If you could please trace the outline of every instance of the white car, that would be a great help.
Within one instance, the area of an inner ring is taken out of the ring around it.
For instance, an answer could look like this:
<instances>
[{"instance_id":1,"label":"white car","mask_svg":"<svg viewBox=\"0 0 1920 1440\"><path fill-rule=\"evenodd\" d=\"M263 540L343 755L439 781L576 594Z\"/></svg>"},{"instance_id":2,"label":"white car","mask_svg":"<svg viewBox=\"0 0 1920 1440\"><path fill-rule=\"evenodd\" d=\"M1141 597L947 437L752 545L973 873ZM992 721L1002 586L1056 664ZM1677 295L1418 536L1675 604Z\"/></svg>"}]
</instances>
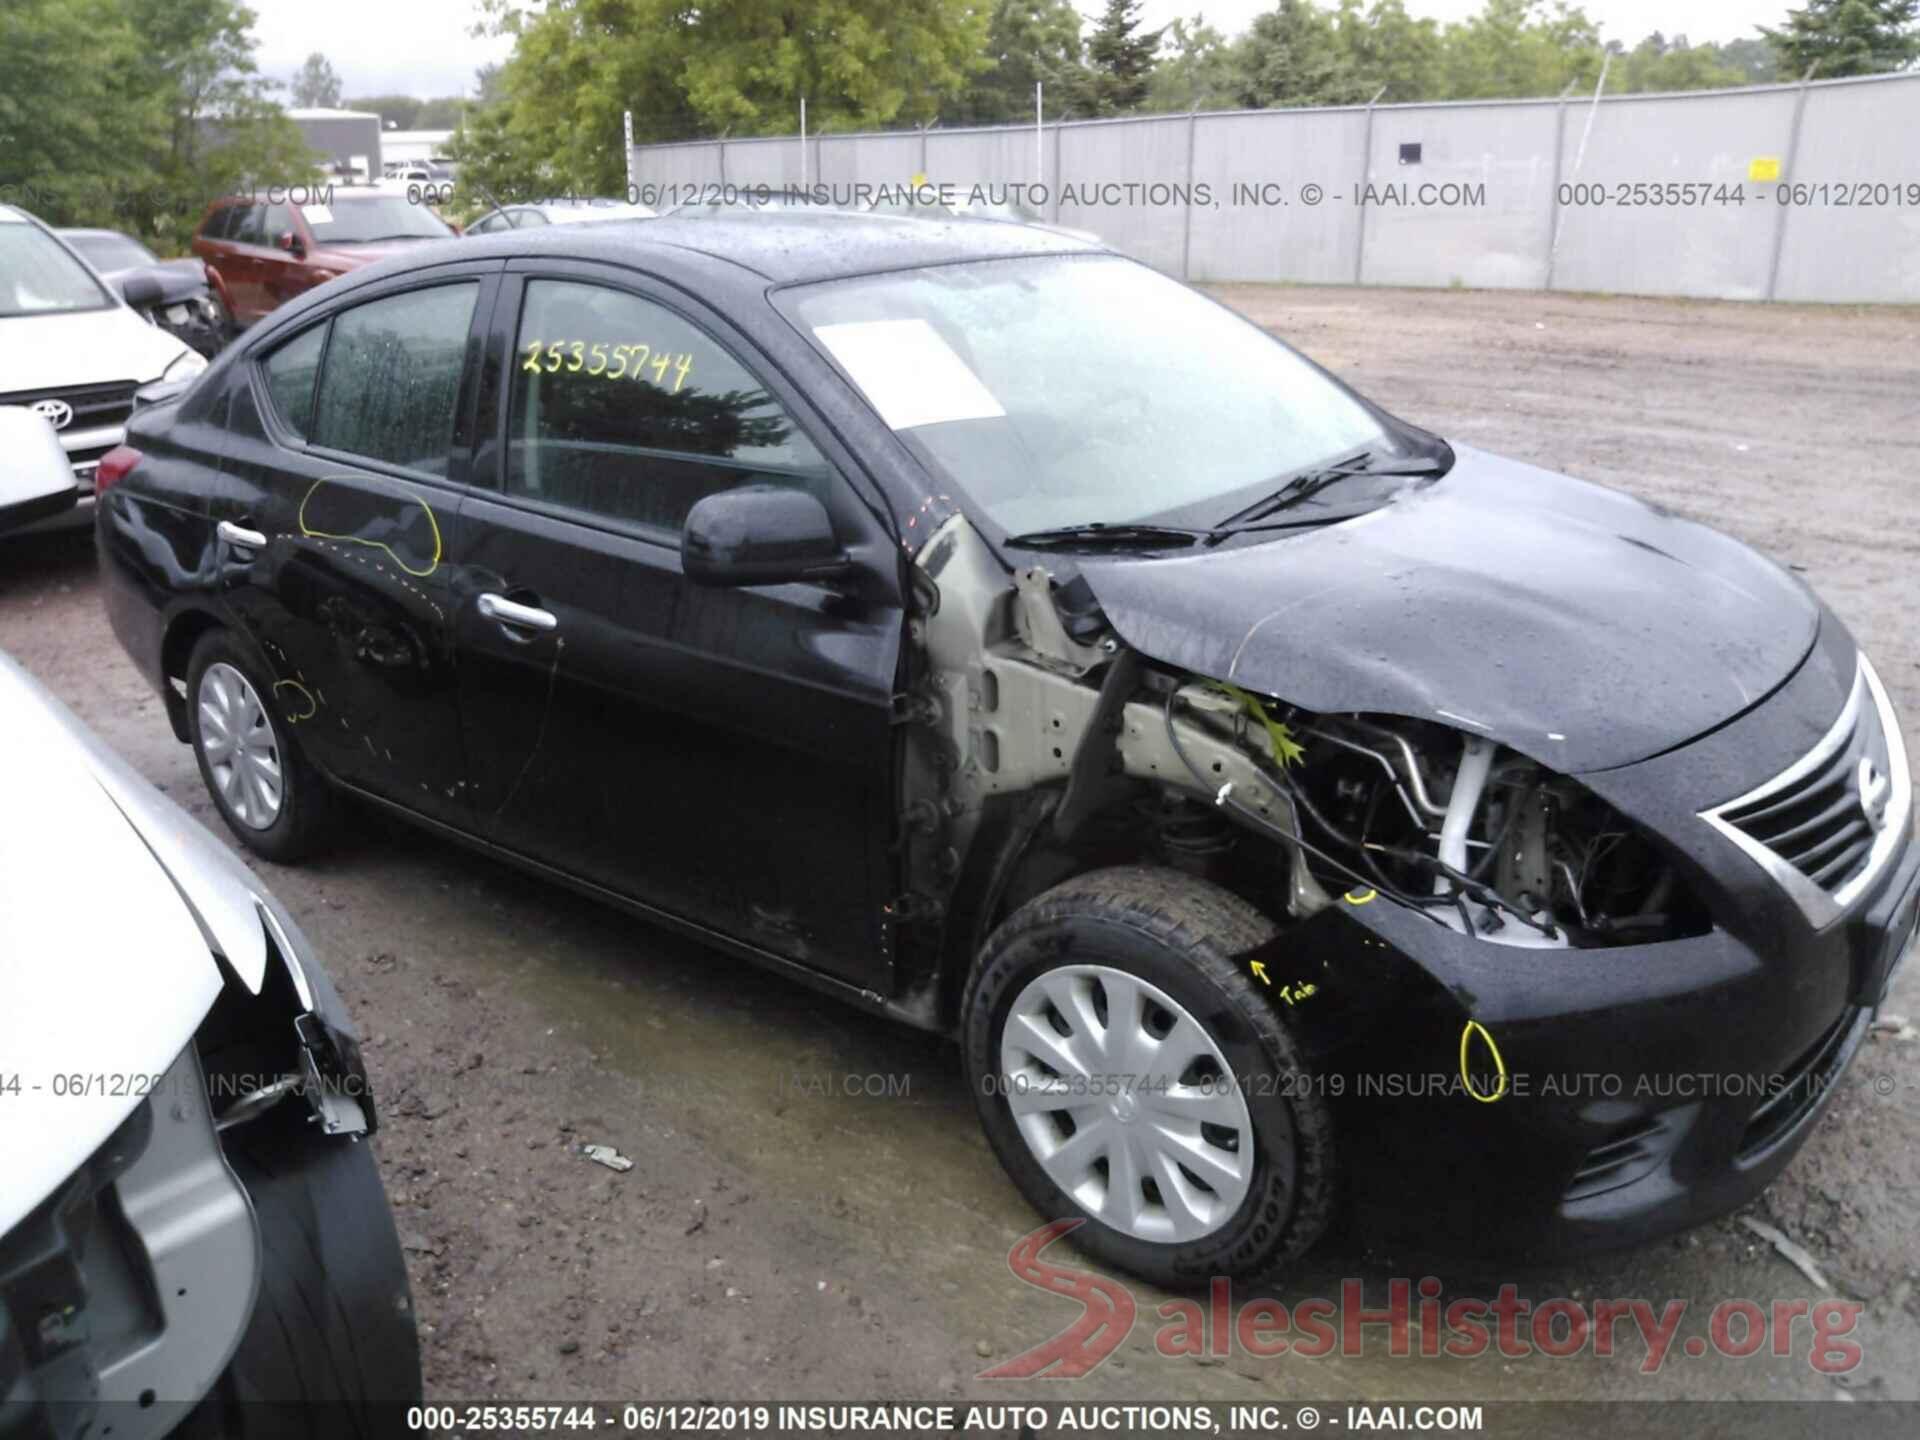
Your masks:
<instances>
[{"instance_id":1,"label":"white car","mask_svg":"<svg viewBox=\"0 0 1920 1440\"><path fill-rule=\"evenodd\" d=\"M7 797L0 851L0 1433L145 1439L167 1434L280 1437L392 1433L421 1392L418 1345L404 1259L374 1159L363 1140L377 1124L373 1095L343 1003L295 921L223 845L109 750L8 656L0 654L0 785ZM16 407L0 407L0 533L71 489L65 460L42 420ZM111 876L112 904L97 904L89 893L100 875Z\"/></svg>"},{"instance_id":2,"label":"white car","mask_svg":"<svg viewBox=\"0 0 1920 1440\"><path fill-rule=\"evenodd\" d=\"M0 406L29 408L51 423L66 454L81 505L44 525L90 518L93 473L101 456L122 442L137 388L156 381L186 381L204 371L208 362L183 341L150 323L97 275L65 242L27 212L0 204Z\"/></svg>"}]
</instances>

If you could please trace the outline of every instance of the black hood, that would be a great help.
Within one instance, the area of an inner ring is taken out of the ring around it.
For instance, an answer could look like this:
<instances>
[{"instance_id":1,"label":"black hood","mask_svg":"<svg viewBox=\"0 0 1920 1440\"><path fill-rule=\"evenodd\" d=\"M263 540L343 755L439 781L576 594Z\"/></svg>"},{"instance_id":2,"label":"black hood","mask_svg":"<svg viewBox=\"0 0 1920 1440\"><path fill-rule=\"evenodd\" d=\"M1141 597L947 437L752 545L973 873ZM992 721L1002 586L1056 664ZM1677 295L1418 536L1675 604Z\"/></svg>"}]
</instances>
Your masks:
<instances>
[{"instance_id":1,"label":"black hood","mask_svg":"<svg viewBox=\"0 0 1920 1440\"><path fill-rule=\"evenodd\" d=\"M1731 538L1618 492L1460 446L1452 470L1368 514L1285 539L1163 559L1087 558L1079 566L1108 619L1127 643L1151 658L1322 712L1377 712L1429 718L1487 735L1564 772L1604 769L1655 755L1736 717L1790 677L1815 642L1820 610L1809 592L1787 572Z\"/></svg>"}]
</instances>

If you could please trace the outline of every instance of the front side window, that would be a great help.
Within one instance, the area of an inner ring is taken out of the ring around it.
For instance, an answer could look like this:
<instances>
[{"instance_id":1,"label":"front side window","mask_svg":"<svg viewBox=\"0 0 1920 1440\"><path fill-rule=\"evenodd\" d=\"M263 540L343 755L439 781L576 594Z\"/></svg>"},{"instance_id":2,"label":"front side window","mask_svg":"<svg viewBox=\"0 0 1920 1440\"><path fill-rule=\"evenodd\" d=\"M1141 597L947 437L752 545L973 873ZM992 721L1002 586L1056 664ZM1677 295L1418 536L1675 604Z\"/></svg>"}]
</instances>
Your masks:
<instances>
[{"instance_id":1,"label":"front side window","mask_svg":"<svg viewBox=\"0 0 1920 1440\"><path fill-rule=\"evenodd\" d=\"M52 236L31 223L0 221L0 318L103 309L115 303L86 267Z\"/></svg>"},{"instance_id":2,"label":"front side window","mask_svg":"<svg viewBox=\"0 0 1920 1440\"><path fill-rule=\"evenodd\" d=\"M1145 266L1112 256L1039 256L956 264L818 283L785 292L776 303L859 387L875 410L937 478L967 493L1001 528L1015 533L1058 526L1125 523L1185 512L1198 523L1215 523L1293 472L1376 446L1391 452L1397 443L1360 400L1258 327ZM1341 501L1367 493L1364 482L1339 491Z\"/></svg>"},{"instance_id":3,"label":"front side window","mask_svg":"<svg viewBox=\"0 0 1920 1440\"><path fill-rule=\"evenodd\" d=\"M336 317L315 404L311 439L318 445L436 475L447 474L468 336L479 285L467 281L381 298L340 312Z\"/></svg>"},{"instance_id":4,"label":"front side window","mask_svg":"<svg viewBox=\"0 0 1920 1440\"><path fill-rule=\"evenodd\" d=\"M264 363L267 385L275 412L286 427L304 441L311 431L315 385L327 334L327 326L321 323L276 350Z\"/></svg>"},{"instance_id":5,"label":"front side window","mask_svg":"<svg viewBox=\"0 0 1920 1440\"><path fill-rule=\"evenodd\" d=\"M506 488L513 493L652 528L676 532L698 499L745 484L786 484L809 489L826 500L829 472L826 462L764 386L721 345L675 312L638 297L596 285L536 279L527 283L513 365Z\"/></svg>"}]
</instances>

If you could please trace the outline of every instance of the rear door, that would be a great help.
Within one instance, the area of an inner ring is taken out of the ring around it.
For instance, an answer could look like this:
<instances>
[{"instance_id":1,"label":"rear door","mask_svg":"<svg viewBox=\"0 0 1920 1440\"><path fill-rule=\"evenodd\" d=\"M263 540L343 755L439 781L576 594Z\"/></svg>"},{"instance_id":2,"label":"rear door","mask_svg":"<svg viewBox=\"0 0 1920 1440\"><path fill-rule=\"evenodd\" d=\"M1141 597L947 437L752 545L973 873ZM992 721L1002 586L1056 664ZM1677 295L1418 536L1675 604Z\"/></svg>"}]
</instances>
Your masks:
<instances>
[{"instance_id":1,"label":"rear door","mask_svg":"<svg viewBox=\"0 0 1920 1440\"><path fill-rule=\"evenodd\" d=\"M477 326L489 311L498 262L477 262L417 272L366 292L249 360L248 384L237 386L228 419L231 447L212 505L226 607L275 671L274 697L312 759L338 780L448 824L462 825L467 811L450 648L451 566L460 549L458 494L470 465Z\"/></svg>"},{"instance_id":2,"label":"rear door","mask_svg":"<svg viewBox=\"0 0 1920 1440\"><path fill-rule=\"evenodd\" d=\"M265 215L267 207L259 202L237 206L230 218L223 244L225 255L223 271L238 304L242 323L252 324L274 307L267 297L266 284L267 279Z\"/></svg>"},{"instance_id":3,"label":"rear door","mask_svg":"<svg viewBox=\"0 0 1920 1440\"><path fill-rule=\"evenodd\" d=\"M217 278L218 286L236 321L243 326L254 318L250 303L246 298L247 263L245 255L230 240L232 232L245 216L249 207L244 201L217 208L206 219L193 247L195 252Z\"/></svg>"},{"instance_id":4,"label":"rear door","mask_svg":"<svg viewBox=\"0 0 1920 1440\"><path fill-rule=\"evenodd\" d=\"M464 736L478 822L488 839L579 878L819 969L883 987L890 977L878 919L887 890L893 753L890 711L901 633L897 548L849 482L851 462L799 396L733 330L680 292L595 266L515 263L504 279L490 342L474 487L461 507L465 548L454 620ZM722 590L691 585L680 572L680 524L699 497L749 483L801 486L822 498L850 552L866 563L860 580L840 589L801 584Z\"/></svg>"}]
</instances>

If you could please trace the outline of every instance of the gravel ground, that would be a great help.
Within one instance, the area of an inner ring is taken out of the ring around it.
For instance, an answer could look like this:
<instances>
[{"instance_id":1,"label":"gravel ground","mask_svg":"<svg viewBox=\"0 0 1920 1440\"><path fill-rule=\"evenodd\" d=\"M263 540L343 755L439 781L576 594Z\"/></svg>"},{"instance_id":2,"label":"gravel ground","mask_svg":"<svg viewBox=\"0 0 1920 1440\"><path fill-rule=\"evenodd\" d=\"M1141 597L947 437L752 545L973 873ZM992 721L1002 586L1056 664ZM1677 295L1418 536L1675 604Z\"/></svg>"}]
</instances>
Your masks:
<instances>
[{"instance_id":1,"label":"gravel ground","mask_svg":"<svg viewBox=\"0 0 1920 1440\"><path fill-rule=\"evenodd\" d=\"M1718 1300L1820 1295L1736 1217L1638 1252L1545 1269L1497 1271L1330 1247L1271 1292L1291 1305L1358 1277L1377 1306L1390 1276L1438 1274L1452 1294L1490 1296L1507 1280L1528 1297L1687 1299L1681 1342L1657 1375L1641 1374L1644 1347L1625 1337L1612 1357L1393 1359L1377 1341L1359 1358L1202 1359L1156 1351L1163 1295L1139 1285L1140 1324L1112 1361L1080 1381L1037 1386L976 1379L989 1364L1048 1338L1075 1315L1071 1304L1012 1278L1007 1249L1038 1223L1000 1174L975 1126L954 1051L396 825L365 818L329 858L301 868L257 867L319 945L363 1031L386 1124L376 1144L412 1270L431 1399L899 1398L1082 1399L1920 1398L1920 1227L1920 1044L1881 1035L1862 1054L1841 1097L1788 1174L1749 1211L1804 1244L1839 1294L1863 1302L1860 1367L1832 1380L1809 1367L1804 1322L1791 1358L1683 1354ZM1920 640L1911 460L1920 421L1920 311L1748 306L1536 295L1225 287L1219 294L1397 412L1458 440L1619 486L1725 528L1806 573L1874 652L1920 752ZM108 631L84 536L0 545L0 641L155 782L218 829L192 761ZM611 1143L637 1163L619 1175L581 1159L578 1142ZM1920 972L1909 966L1888 1008L1920 1014Z\"/></svg>"}]
</instances>

